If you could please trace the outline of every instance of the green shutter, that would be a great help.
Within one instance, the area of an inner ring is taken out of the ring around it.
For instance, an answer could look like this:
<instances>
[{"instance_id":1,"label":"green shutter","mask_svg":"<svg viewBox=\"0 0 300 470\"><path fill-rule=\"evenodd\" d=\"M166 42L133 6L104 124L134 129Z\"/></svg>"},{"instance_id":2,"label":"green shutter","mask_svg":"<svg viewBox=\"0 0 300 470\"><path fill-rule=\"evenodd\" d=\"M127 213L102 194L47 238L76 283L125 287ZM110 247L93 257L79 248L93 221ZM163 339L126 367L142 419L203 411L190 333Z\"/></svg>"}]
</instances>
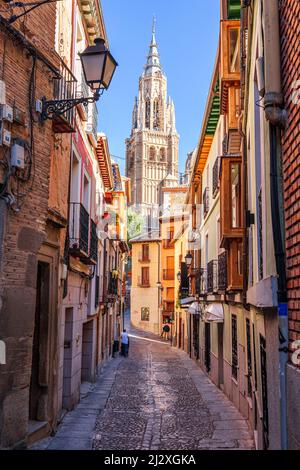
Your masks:
<instances>
[{"instance_id":1,"label":"green shutter","mask_svg":"<svg viewBox=\"0 0 300 470\"><path fill-rule=\"evenodd\" d=\"M228 19L231 20L239 20L241 15L241 1L239 0L228 0Z\"/></svg>"}]
</instances>

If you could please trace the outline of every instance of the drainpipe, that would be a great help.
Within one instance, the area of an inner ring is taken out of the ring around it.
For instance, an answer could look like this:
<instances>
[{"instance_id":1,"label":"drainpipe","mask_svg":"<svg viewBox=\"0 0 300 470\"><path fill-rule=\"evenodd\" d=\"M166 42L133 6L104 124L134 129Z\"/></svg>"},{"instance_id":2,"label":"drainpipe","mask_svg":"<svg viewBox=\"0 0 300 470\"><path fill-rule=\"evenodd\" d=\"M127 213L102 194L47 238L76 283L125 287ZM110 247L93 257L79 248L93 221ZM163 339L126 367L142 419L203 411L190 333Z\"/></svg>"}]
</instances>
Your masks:
<instances>
[{"instance_id":1,"label":"drainpipe","mask_svg":"<svg viewBox=\"0 0 300 470\"><path fill-rule=\"evenodd\" d=\"M278 0L263 0L264 18L264 39L265 83L265 115L270 124L269 128L270 146L270 181L272 224L276 264L278 279L278 307L280 338L280 402L281 424L281 442L282 450L287 450L288 446L287 439L287 414L286 367L288 360L288 318L285 247L282 177L281 160L281 140L280 130L286 126L287 120L287 113L284 107L284 99L281 84L281 64L279 18L279 9Z\"/></svg>"}]
</instances>

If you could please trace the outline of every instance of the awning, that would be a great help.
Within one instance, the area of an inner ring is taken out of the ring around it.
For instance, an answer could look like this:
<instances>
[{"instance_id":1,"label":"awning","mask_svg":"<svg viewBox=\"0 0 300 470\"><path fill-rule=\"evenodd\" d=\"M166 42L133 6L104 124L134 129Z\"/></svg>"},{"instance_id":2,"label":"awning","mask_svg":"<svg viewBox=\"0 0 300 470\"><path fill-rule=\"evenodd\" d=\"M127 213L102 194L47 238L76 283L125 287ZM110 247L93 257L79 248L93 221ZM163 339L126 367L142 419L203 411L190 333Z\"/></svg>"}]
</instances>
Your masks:
<instances>
[{"instance_id":1,"label":"awning","mask_svg":"<svg viewBox=\"0 0 300 470\"><path fill-rule=\"evenodd\" d=\"M223 323L224 321L224 313L223 306L222 304L212 303L205 308L204 313L204 321L207 322Z\"/></svg>"},{"instance_id":2,"label":"awning","mask_svg":"<svg viewBox=\"0 0 300 470\"><path fill-rule=\"evenodd\" d=\"M194 315L200 315L201 311L200 310L200 306L198 302L193 302L189 308L188 311L189 314Z\"/></svg>"},{"instance_id":3,"label":"awning","mask_svg":"<svg viewBox=\"0 0 300 470\"><path fill-rule=\"evenodd\" d=\"M180 304L183 308L187 308L188 307L194 302L195 302L195 298L193 297L186 297L188 298L181 299Z\"/></svg>"}]
</instances>

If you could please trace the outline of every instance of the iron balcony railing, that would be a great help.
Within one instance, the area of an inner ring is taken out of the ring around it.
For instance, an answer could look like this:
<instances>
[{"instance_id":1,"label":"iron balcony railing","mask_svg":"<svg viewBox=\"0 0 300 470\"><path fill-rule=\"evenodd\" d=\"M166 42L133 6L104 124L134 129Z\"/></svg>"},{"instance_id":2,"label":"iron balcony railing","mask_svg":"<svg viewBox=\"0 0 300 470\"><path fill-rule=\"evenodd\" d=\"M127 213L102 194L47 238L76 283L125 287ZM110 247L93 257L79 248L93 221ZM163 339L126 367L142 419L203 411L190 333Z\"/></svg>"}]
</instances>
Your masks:
<instances>
[{"instance_id":1,"label":"iron balcony railing","mask_svg":"<svg viewBox=\"0 0 300 470\"><path fill-rule=\"evenodd\" d=\"M168 281L176 280L175 279L175 270L173 269L166 269L168 270L163 270L163 280Z\"/></svg>"},{"instance_id":2,"label":"iron balcony railing","mask_svg":"<svg viewBox=\"0 0 300 470\"><path fill-rule=\"evenodd\" d=\"M228 286L227 269L227 253L226 251L218 256L218 288L220 292L226 292Z\"/></svg>"},{"instance_id":3,"label":"iron balcony railing","mask_svg":"<svg viewBox=\"0 0 300 470\"><path fill-rule=\"evenodd\" d=\"M203 195L203 202L204 212L204 216L205 218L209 211L209 188L207 187L204 192Z\"/></svg>"},{"instance_id":4,"label":"iron balcony railing","mask_svg":"<svg viewBox=\"0 0 300 470\"><path fill-rule=\"evenodd\" d=\"M70 203L70 231L69 235L70 239L70 250L77 252L79 256L89 257L89 227L90 221L89 214L81 203Z\"/></svg>"},{"instance_id":5,"label":"iron balcony railing","mask_svg":"<svg viewBox=\"0 0 300 470\"><path fill-rule=\"evenodd\" d=\"M97 226L93 220L91 220L90 240L90 256L91 260L97 263L98 255L98 241L97 230Z\"/></svg>"},{"instance_id":6,"label":"iron balcony railing","mask_svg":"<svg viewBox=\"0 0 300 470\"><path fill-rule=\"evenodd\" d=\"M109 274L108 291L108 295L117 296L118 294L118 278L117 278L110 273Z\"/></svg>"},{"instance_id":7,"label":"iron balcony railing","mask_svg":"<svg viewBox=\"0 0 300 470\"><path fill-rule=\"evenodd\" d=\"M200 268L197 273L196 276L196 280L195 287L196 295L203 296L207 294L207 270L203 268Z\"/></svg>"},{"instance_id":8,"label":"iron balcony railing","mask_svg":"<svg viewBox=\"0 0 300 470\"><path fill-rule=\"evenodd\" d=\"M62 101L76 98L77 80L71 71L62 60L60 63L60 78L54 78L54 88L53 92L54 100L58 100ZM58 116L54 116L53 121L53 126L54 132L61 133L67 133L74 132L75 126L75 111L73 107L63 114Z\"/></svg>"},{"instance_id":9,"label":"iron balcony railing","mask_svg":"<svg viewBox=\"0 0 300 470\"><path fill-rule=\"evenodd\" d=\"M218 157L215 162L215 163L213 167L213 197L215 198L218 193L219 189L219 185L220 167L220 158Z\"/></svg>"},{"instance_id":10,"label":"iron balcony railing","mask_svg":"<svg viewBox=\"0 0 300 470\"><path fill-rule=\"evenodd\" d=\"M214 260L213 260L208 263L207 268L207 289L208 293L217 293L218 291L218 261Z\"/></svg>"}]
</instances>

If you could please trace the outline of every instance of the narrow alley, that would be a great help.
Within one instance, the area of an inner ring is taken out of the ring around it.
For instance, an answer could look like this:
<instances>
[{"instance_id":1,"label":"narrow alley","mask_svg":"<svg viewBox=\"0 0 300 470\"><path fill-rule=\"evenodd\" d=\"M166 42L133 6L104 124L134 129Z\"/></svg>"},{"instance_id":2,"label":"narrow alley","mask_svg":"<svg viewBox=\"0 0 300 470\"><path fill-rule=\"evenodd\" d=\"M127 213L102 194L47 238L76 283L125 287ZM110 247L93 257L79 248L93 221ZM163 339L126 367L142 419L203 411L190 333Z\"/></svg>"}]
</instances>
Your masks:
<instances>
[{"instance_id":1,"label":"narrow alley","mask_svg":"<svg viewBox=\"0 0 300 470\"><path fill-rule=\"evenodd\" d=\"M217 389L205 375L185 353L172 348L166 342L160 341L157 337L134 330L131 334L131 341L129 358L117 358L110 361L104 370L94 388L80 403L74 411L67 414L54 437L49 437L34 445L31 449L65 450L91 450L182 450L253 449L254 445L247 423L221 391Z\"/></svg>"}]
</instances>

